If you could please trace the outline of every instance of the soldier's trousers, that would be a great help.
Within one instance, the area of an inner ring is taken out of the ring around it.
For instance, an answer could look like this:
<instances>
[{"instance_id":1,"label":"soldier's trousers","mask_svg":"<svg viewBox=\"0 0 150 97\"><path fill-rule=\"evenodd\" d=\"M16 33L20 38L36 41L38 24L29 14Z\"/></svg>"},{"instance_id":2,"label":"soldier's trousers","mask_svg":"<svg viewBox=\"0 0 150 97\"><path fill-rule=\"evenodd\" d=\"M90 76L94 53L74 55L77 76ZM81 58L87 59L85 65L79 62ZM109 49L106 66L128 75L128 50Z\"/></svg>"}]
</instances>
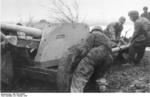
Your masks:
<instances>
[{"instance_id":1,"label":"soldier's trousers","mask_svg":"<svg viewBox=\"0 0 150 97\"><path fill-rule=\"evenodd\" d=\"M106 46L98 46L100 47L96 47L90 50L86 57L83 58L78 65L74 73L73 72L73 76L71 86L71 92L98 92L98 90L96 88L96 80L100 79L109 68L111 66L113 59L111 53L104 47ZM93 86L89 83L91 82L94 86Z\"/></svg>"},{"instance_id":2,"label":"soldier's trousers","mask_svg":"<svg viewBox=\"0 0 150 97\"><path fill-rule=\"evenodd\" d=\"M150 47L150 39L146 39L148 40L140 41L134 41L129 48L129 51L130 61L132 61L136 64L138 64L141 60L143 57L145 52L145 48L148 47Z\"/></svg>"}]
</instances>

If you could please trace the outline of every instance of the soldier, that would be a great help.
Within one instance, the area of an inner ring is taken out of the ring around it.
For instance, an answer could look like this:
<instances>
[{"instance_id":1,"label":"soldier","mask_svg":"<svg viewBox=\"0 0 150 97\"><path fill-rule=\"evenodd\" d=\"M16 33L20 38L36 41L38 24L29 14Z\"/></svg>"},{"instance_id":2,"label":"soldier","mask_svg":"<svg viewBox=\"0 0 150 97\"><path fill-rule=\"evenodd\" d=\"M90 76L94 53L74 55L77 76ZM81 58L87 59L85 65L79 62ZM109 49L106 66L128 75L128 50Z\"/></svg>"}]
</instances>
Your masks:
<instances>
[{"instance_id":1,"label":"soldier","mask_svg":"<svg viewBox=\"0 0 150 97\"><path fill-rule=\"evenodd\" d=\"M132 22L133 20L134 24L134 33L131 40L131 44L129 48L129 54L131 63L132 62L134 62L134 64L138 64L141 60L143 57L145 50L146 47L149 46L150 46L150 24L149 20L143 17L139 17L139 15L138 11L130 11L128 14Z\"/></svg>"},{"instance_id":2,"label":"soldier","mask_svg":"<svg viewBox=\"0 0 150 97\"><path fill-rule=\"evenodd\" d=\"M120 38L121 33L123 29L123 24L124 24L126 20L125 17L120 17L118 22L113 22L109 24L106 28L104 32L105 32L105 33L110 39L114 41L118 41Z\"/></svg>"},{"instance_id":3,"label":"soldier","mask_svg":"<svg viewBox=\"0 0 150 97\"><path fill-rule=\"evenodd\" d=\"M89 80L91 79L95 82L97 78L97 82L99 81L98 78L102 77L102 76L106 71L109 67L112 62L111 49L111 43L108 37L101 33L100 32L101 29L96 29L98 28L94 29L89 33L91 33L88 37L84 42L85 43L75 45L69 49L69 50L64 57L60 60L59 65L57 77L57 83L59 91L60 92L69 92L70 90L70 86L72 89L71 93L76 91L79 92L83 92L83 89L82 91L78 91L82 88L81 87L85 87L85 85L82 85L80 88L78 85L84 81L78 79L82 77L84 78L82 79L86 78L86 80L90 82ZM89 73L84 70L93 70ZM83 71L86 75L82 75ZM72 82L72 86L71 87L71 82ZM73 79L72 80L72 75L73 77ZM79 68L82 67L82 69ZM86 74L87 73L89 74ZM74 74L74 77L73 75ZM77 79L79 80L76 80ZM79 81L79 84L78 83Z\"/></svg>"},{"instance_id":4,"label":"soldier","mask_svg":"<svg viewBox=\"0 0 150 97\"><path fill-rule=\"evenodd\" d=\"M145 17L146 18L150 21L150 12L148 12L148 7L144 7L143 9L144 13L141 14L141 17Z\"/></svg>"},{"instance_id":5,"label":"soldier","mask_svg":"<svg viewBox=\"0 0 150 97\"><path fill-rule=\"evenodd\" d=\"M79 63L78 64L74 72L73 73L71 85L71 92L98 92L100 87L99 84L100 80L103 76L106 71L108 70L111 65L113 60L112 56L111 47L111 43L108 37L106 36L102 33L97 33L93 32L87 39L84 45L81 47L82 51L81 55L83 56ZM96 30L91 30L94 31ZM97 31L99 31L98 29Z\"/></svg>"}]
</instances>

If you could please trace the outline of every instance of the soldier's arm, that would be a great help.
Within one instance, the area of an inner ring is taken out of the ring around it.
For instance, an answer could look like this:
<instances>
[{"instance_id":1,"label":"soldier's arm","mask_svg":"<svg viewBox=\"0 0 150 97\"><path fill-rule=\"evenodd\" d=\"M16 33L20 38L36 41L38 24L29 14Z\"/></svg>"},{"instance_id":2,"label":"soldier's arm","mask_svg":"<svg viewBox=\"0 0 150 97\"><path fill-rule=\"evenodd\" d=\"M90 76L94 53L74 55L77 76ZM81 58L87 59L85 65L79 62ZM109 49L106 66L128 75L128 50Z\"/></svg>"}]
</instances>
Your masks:
<instances>
[{"instance_id":1,"label":"soldier's arm","mask_svg":"<svg viewBox=\"0 0 150 97\"><path fill-rule=\"evenodd\" d=\"M96 34L93 33L91 34L90 35L86 40L82 47L81 46L82 56L85 56L90 50L91 49L93 48L95 37Z\"/></svg>"},{"instance_id":2,"label":"soldier's arm","mask_svg":"<svg viewBox=\"0 0 150 97\"><path fill-rule=\"evenodd\" d=\"M107 57L106 57L104 62L102 63L104 64L102 68L103 68L100 73L97 74L97 78L96 82L98 86L99 90L100 91L104 91L102 90L101 89L102 83L103 85L105 84L101 82L101 78L103 78L104 74L108 71L109 71L110 68L113 64L113 58L111 54L107 54ZM106 82L105 85L107 85Z\"/></svg>"},{"instance_id":3,"label":"soldier's arm","mask_svg":"<svg viewBox=\"0 0 150 97\"><path fill-rule=\"evenodd\" d=\"M109 29L109 31L111 35L111 40L116 40L115 33L115 23L111 23L113 24L110 24Z\"/></svg>"},{"instance_id":4,"label":"soldier's arm","mask_svg":"<svg viewBox=\"0 0 150 97\"><path fill-rule=\"evenodd\" d=\"M123 31L123 27L122 27L116 38L118 40L119 40L121 36L121 32Z\"/></svg>"},{"instance_id":5,"label":"soldier's arm","mask_svg":"<svg viewBox=\"0 0 150 97\"><path fill-rule=\"evenodd\" d=\"M134 31L131 41L132 43L135 39L136 38L142 33L140 31L142 27L142 23L138 22L137 21L134 25Z\"/></svg>"}]
</instances>

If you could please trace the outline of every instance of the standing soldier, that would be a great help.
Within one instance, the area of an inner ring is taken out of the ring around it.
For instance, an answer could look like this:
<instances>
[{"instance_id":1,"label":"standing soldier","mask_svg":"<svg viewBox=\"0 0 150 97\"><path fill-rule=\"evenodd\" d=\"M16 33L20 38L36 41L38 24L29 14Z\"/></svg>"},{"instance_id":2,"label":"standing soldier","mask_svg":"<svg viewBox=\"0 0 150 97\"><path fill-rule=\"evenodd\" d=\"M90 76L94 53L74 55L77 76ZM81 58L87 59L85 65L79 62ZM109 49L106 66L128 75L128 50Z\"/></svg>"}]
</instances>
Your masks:
<instances>
[{"instance_id":1,"label":"standing soldier","mask_svg":"<svg viewBox=\"0 0 150 97\"><path fill-rule=\"evenodd\" d=\"M139 17L139 15L138 11L130 11L128 14L132 22L133 20L134 24L134 33L131 40L131 44L129 48L129 54L131 63L132 62L134 62L134 64L136 64L140 62L143 57L145 50L146 47L149 46L150 46L150 21L147 19L143 17Z\"/></svg>"},{"instance_id":2,"label":"standing soldier","mask_svg":"<svg viewBox=\"0 0 150 97\"><path fill-rule=\"evenodd\" d=\"M107 36L113 41L118 41L120 38L121 33L123 29L123 24L124 24L126 20L125 17L120 17L118 22L113 22L108 25L105 30L106 31L104 31Z\"/></svg>"},{"instance_id":3,"label":"standing soldier","mask_svg":"<svg viewBox=\"0 0 150 97\"><path fill-rule=\"evenodd\" d=\"M140 15L142 16L140 17L144 17L147 18L150 22L150 12L148 12L148 7L144 7L143 9L144 13Z\"/></svg>"}]
</instances>

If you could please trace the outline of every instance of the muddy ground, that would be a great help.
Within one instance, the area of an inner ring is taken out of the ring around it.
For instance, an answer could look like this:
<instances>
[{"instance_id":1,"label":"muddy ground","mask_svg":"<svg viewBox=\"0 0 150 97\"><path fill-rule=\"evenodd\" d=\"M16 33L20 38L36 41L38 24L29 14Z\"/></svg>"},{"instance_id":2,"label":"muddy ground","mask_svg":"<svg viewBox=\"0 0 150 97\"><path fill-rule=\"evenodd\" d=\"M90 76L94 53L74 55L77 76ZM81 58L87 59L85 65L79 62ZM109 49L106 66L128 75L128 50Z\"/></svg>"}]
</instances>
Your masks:
<instances>
[{"instance_id":1,"label":"muddy ground","mask_svg":"<svg viewBox=\"0 0 150 97\"><path fill-rule=\"evenodd\" d=\"M147 59L144 58L141 62L141 63L136 65L136 66L129 65L125 66L127 65L116 66L112 67L109 72L105 75L106 80L107 78L108 86L106 91L109 92L128 92L126 93L135 92L150 92L150 64Z\"/></svg>"},{"instance_id":2,"label":"muddy ground","mask_svg":"<svg viewBox=\"0 0 150 97\"><path fill-rule=\"evenodd\" d=\"M118 65L111 67L110 71L106 73L105 78L107 81L108 85L105 91L106 92L129 92L127 93L134 92L149 92L150 94L150 62L149 64L148 59L144 58L140 64L136 66L128 65ZM54 83L50 83L37 80L26 78L28 77L19 79L14 82L12 86L10 86L7 88L6 89L4 85L2 88L2 92L57 92L56 86Z\"/></svg>"}]
</instances>

